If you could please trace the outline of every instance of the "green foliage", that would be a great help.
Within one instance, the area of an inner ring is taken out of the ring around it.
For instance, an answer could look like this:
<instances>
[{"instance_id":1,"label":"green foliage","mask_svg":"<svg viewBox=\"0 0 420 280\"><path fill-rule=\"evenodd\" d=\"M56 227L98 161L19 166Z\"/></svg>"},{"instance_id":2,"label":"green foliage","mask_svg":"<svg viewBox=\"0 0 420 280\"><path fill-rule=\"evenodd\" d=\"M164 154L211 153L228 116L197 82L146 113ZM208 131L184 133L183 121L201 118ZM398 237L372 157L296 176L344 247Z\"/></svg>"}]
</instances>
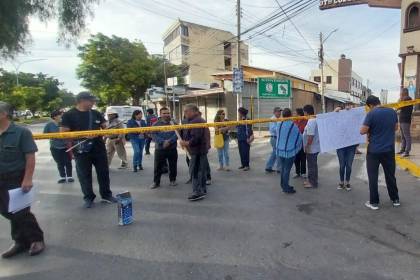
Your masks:
<instances>
[{"instance_id":1,"label":"green foliage","mask_svg":"<svg viewBox=\"0 0 420 280\"><path fill-rule=\"evenodd\" d=\"M108 37L100 33L92 36L84 46L79 47L79 56L82 61L77 70L77 75L82 81L82 85L90 90L100 98L100 105L122 105L127 103L130 96L134 105L139 105L139 98L144 98L145 90L152 85L159 85L163 86L164 82L163 67L163 58L158 56L153 56L149 55L144 45L139 41L130 42L128 39L122 38L116 36ZM181 76L181 67L167 64L167 69L168 77L179 74Z\"/></svg>"},{"instance_id":2,"label":"green foliage","mask_svg":"<svg viewBox=\"0 0 420 280\"><path fill-rule=\"evenodd\" d=\"M25 106L28 109L33 113L42 109L43 102L43 98L45 95L45 89L41 87L15 87L12 96L16 96L22 98Z\"/></svg>"},{"instance_id":3,"label":"green foliage","mask_svg":"<svg viewBox=\"0 0 420 280\"><path fill-rule=\"evenodd\" d=\"M97 0L20 0L0 0L0 56L12 58L17 54L23 52L25 48L25 44L30 40L29 23L29 17L35 17L44 22L46 22L54 18L58 19L59 31L58 37L60 42L68 43L75 40L86 27L85 22L87 16L92 14L92 4L99 1Z\"/></svg>"},{"instance_id":4,"label":"green foliage","mask_svg":"<svg viewBox=\"0 0 420 280\"><path fill-rule=\"evenodd\" d=\"M42 111L49 111L74 105L75 101L75 96L70 92L58 87L62 85L58 80L43 73L34 74L30 73L19 73L19 87L16 86L16 75L17 74L0 69L0 99L10 103L17 109L26 109L35 108ZM41 98L40 103L30 104L31 97L35 99L38 103L38 97ZM34 97L34 92L37 93ZM42 94L38 94L41 92L42 88ZM27 93L30 96L26 96Z\"/></svg>"}]
</instances>

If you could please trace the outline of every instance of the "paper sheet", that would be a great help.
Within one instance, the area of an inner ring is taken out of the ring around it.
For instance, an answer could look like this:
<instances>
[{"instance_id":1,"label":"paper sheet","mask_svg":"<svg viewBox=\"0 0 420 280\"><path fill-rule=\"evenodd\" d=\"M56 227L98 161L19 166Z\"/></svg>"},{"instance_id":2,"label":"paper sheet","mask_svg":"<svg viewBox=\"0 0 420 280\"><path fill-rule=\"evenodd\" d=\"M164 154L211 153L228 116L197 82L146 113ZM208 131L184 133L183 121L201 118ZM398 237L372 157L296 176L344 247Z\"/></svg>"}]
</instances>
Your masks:
<instances>
[{"instance_id":1,"label":"paper sheet","mask_svg":"<svg viewBox=\"0 0 420 280\"><path fill-rule=\"evenodd\" d=\"M327 152L352 145L364 143L366 142L366 137L360 134L360 129L363 123L366 113L364 107L360 107L349 110L342 110L338 112L334 112L317 115L316 121L317 121L321 152Z\"/></svg>"},{"instance_id":2,"label":"paper sheet","mask_svg":"<svg viewBox=\"0 0 420 280\"><path fill-rule=\"evenodd\" d=\"M9 201L8 212L11 213L15 213L23 209L28 207L33 203L34 199L34 188L31 189L28 193L24 193L20 187L18 187L18 188L10 190L9 191Z\"/></svg>"}]
</instances>

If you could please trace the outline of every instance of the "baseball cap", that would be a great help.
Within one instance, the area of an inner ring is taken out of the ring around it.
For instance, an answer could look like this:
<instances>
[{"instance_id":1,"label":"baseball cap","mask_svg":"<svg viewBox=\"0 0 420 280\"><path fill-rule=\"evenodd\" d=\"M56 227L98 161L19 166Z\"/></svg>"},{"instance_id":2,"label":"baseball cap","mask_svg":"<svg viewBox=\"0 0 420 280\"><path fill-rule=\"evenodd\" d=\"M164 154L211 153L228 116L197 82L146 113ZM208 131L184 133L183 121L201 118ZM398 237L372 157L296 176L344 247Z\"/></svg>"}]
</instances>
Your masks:
<instances>
[{"instance_id":1,"label":"baseball cap","mask_svg":"<svg viewBox=\"0 0 420 280\"><path fill-rule=\"evenodd\" d=\"M83 100L91 100L96 101L97 99L97 97L91 93L86 91L82 91L84 92L80 92L76 97L77 102L78 101Z\"/></svg>"}]
</instances>

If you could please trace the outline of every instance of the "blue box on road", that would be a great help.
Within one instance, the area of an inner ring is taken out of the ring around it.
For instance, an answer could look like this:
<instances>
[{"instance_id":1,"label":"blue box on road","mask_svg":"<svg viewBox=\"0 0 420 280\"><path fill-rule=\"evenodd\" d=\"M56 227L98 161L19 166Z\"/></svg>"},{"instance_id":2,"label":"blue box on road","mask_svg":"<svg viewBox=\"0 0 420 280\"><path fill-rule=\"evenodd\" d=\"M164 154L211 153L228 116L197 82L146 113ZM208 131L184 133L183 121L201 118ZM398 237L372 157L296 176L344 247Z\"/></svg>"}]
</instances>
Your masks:
<instances>
[{"instance_id":1,"label":"blue box on road","mask_svg":"<svg viewBox=\"0 0 420 280\"><path fill-rule=\"evenodd\" d=\"M132 223L133 223L133 215L132 198L130 192L126 192L120 193L116 195L118 202L118 222L120 226L128 225Z\"/></svg>"}]
</instances>

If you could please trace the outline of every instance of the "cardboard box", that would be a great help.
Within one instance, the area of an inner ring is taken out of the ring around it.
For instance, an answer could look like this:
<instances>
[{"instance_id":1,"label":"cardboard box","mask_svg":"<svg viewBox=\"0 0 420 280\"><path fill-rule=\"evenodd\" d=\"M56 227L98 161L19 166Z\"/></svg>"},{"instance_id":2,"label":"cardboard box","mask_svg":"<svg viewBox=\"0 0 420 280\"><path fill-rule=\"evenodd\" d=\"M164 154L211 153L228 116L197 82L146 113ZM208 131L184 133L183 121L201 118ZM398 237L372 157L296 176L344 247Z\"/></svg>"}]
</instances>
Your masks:
<instances>
[{"instance_id":1,"label":"cardboard box","mask_svg":"<svg viewBox=\"0 0 420 280\"><path fill-rule=\"evenodd\" d=\"M122 226L127 225L133 223L133 217L132 198L130 192L126 192L120 193L116 195L118 202L118 224Z\"/></svg>"}]
</instances>

